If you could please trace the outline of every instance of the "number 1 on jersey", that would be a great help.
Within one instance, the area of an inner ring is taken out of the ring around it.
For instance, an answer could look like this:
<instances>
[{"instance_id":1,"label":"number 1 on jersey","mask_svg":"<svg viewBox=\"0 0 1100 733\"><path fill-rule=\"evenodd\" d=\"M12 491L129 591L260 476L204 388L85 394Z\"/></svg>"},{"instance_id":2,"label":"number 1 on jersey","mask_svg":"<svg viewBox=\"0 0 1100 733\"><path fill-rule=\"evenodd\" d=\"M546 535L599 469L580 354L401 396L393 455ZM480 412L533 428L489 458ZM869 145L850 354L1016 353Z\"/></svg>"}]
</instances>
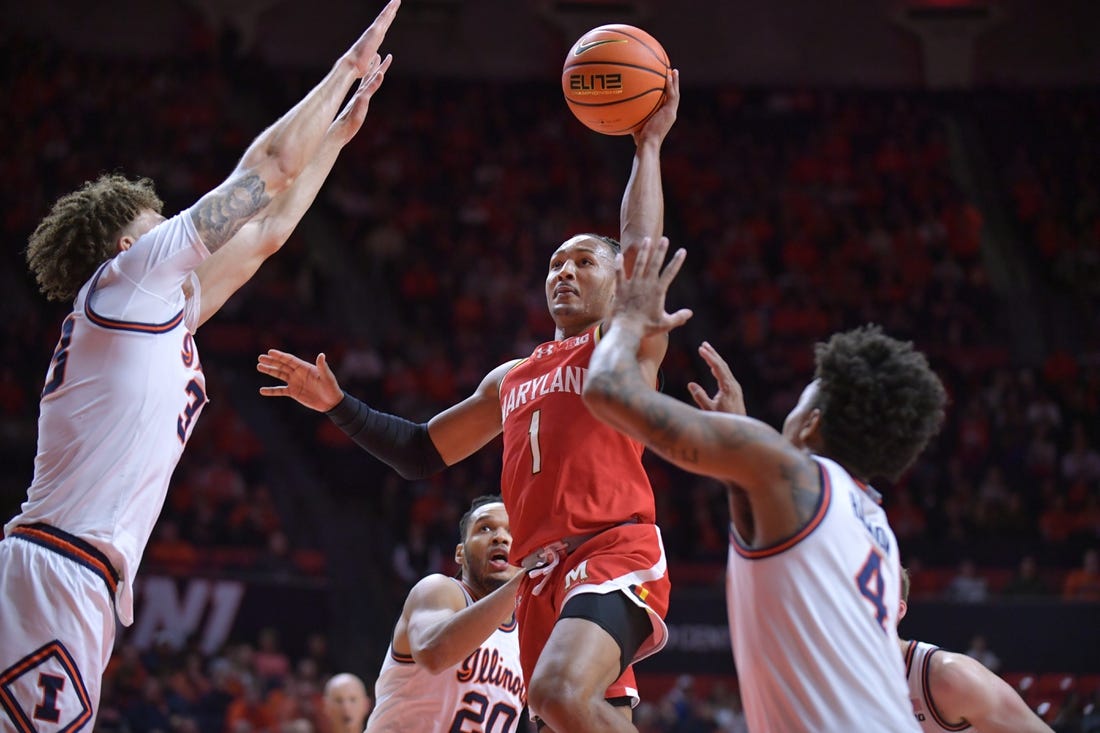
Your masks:
<instances>
[{"instance_id":1,"label":"number 1 on jersey","mask_svg":"<svg viewBox=\"0 0 1100 733\"><path fill-rule=\"evenodd\" d=\"M540 410L534 410L532 414L529 429L530 442L532 454L532 474L537 474L541 472L541 451L539 441Z\"/></svg>"}]
</instances>

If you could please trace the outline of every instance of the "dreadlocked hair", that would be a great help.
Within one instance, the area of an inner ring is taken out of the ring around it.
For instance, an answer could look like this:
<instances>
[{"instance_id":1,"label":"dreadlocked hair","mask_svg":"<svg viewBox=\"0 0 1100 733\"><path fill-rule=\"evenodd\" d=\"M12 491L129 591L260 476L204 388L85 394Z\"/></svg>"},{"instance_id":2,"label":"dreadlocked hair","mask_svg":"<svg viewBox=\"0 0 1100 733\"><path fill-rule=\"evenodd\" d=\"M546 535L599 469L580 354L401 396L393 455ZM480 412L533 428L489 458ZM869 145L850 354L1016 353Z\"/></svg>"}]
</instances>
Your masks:
<instances>
[{"instance_id":1,"label":"dreadlocked hair","mask_svg":"<svg viewBox=\"0 0 1100 733\"><path fill-rule=\"evenodd\" d=\"M828 342L815 345L816 375L819 385L817 406L821 411L821 432L826 454L843 465L855 475L868 480L881 477L895 482L913 462L942 425L947 397L943 384L930 367L924 355L913 348L913 344L889 337L876 325L867 325L850 331L833 335Z\"/></svg>"},{"instance_id":2,"label":"dreadlocked hair","mask_svg":"<svg viewBox=\"0 0 1100 733\"><path fill-rule=\"evenodd\" d=\"M106 174L57 200L29 238L26 253L27 263L39 286L40 291L50 300L64 301L72 299L98 266L117 253L116 240L121 230L136 218L144 208L161 213L163 203L156 193L151 179L143 178L132 181L119 174Z\"/></svg>"}]
</instances>

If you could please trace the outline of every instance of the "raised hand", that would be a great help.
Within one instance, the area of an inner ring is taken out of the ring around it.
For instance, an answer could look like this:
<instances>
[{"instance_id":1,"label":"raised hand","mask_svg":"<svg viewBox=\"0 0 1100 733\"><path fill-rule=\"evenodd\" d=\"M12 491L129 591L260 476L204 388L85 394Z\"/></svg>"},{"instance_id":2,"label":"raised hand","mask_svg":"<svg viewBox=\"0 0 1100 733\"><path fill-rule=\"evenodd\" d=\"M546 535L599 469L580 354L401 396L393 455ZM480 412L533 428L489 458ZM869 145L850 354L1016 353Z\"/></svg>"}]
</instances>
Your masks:
<instances>
[{"instance_id":1,"label":"raised hand","mask_svg":"<svg viewBox=\"0 0 1100 733\"><path fill-rule=\"evenodd\" d=\"M688 388L696 404L705 411L722 412L742 415L746 414L742 387L732 373L728 364L708 342L704 342L699 348L699 354L709 366L718 387L713 396L709 396L704 388L696 382L689 382Z\"/></svg>"},{"instance_id":2,"label":"raised hand","mask_svg":"<svg viewBox=\"0 0 1100 733\"><path fill-rule=\"evenodd\" d=\"M393 21L402 0L390 0L371 24L345 54L344 58L352 64L358 71L358 77L367 77L374 71L377 64L378 52L388 30Z\"/></svg>"},{"instance_id":3,"label":"raised hand","mask_svg":"<svg viewBox=\"0 0 1100 733\"><path fill-rule=\"evenodd\" d=\"M370 101L376 91L380 88L386 72L392 63L393 57L389 54L381 60L376 52L371 62L372 71L369 75L362 78L353 96L348 101L330 126L330 134L334 134L339 137L341 144L345 144L355 136L361 127L368 111Z\"/></svg>"},{"instance_id":4,"label":"raised hand","mask_svg":"<svg viewBox=\"0 0 1100 733\"><path fill-rule=\"evenodd\" d=\"M314 365L291 354L272 349L258 357L257 371L283 381L285 385L259 388L260 394L267 397L290 397L305 406L317 411L323 412L333 409L343 398L343 393L334 374L328 366L325 355L320 353Z\"/></svg>"},{"instance_id":5,"label":"raised hand","mask_svg":"<svg viewBox=\"0 0 1100 733\"><path fill-rule=\"evenodd\" d=\"M661 237L655 244L651 238L645 237L638 248L631 275L626 275L621 253L617 259L616 291L612 319L613 325L630 323L639 326L643 337L670 331L686 322L693 315L691 309L681 309L671 315L665 311L665 300L669 286L679 271L686 256L686 251L682 248L677 251L662 271L662 267L669 244L667 237Z\"/></svg>"},{"instance_id":6,"label":"raised hand","mask_svg":"<svg viewBox=\"0 0 1100 733\"><path fill-rule=\"evenodd\" d=\"M680 75L678 70L672 69L666 83L666 94L665 98L659 107L649 118L644 125L633 133L635 143L639 144L648 138L653 137L660 141L664 140L677 118L678 106L680 99Z\"/></svg>"}]
</instances>

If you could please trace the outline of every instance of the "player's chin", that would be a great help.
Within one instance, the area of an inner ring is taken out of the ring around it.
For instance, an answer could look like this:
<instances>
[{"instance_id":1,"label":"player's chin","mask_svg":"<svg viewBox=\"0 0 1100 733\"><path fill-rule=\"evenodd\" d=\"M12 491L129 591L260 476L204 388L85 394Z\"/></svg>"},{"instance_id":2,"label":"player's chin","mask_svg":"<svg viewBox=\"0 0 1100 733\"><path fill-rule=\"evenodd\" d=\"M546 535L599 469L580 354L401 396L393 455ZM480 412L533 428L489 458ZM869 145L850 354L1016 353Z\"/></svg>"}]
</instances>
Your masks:
<instances>
[{"instance_id":1,"label":"player's chin","mask_svg":"<svg viewBox=\"0 0 1100 733\"><path fill-rule=\"evenodd\" d=\"M508 566L507 568L486 574L486 585L494 590L504 585L510 580L519 572L519 568Z\"/></svg>"}]
</instances>

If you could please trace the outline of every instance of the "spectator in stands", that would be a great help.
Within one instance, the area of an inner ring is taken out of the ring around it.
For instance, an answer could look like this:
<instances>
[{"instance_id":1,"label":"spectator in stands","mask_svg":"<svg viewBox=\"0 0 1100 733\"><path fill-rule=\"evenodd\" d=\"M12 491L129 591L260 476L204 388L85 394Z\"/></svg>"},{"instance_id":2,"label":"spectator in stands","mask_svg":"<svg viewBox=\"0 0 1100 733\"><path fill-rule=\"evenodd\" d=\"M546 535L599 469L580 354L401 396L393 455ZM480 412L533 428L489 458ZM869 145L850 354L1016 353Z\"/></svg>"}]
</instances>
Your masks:
<instances>
[{"instance_id":1,"label":"spectator in stands","mask_svg":"<svg viewBox=\"0 0 1100 733\"><path fill-rule=\"evenodd\" d=\"M1072 447L1061 459L1061 473L1063 478L1070 483L1100 484L1100 452L1091 446L1084 425L1081 421L1075 421L1072 430Z\"/></svg>"},{"instance_id":2,"label":"spectator in stands","mask_svg":"<svg viewBox=\"0 0 1100 733\"><path fill-rule=\"evenodd\" d=\"M1026 555L1021 560L1014 576L1003 589L1002 594L1009 597L1025 597L1044 596L1050 594L1050 588L1039 574L1037 561L1032 555Z\"/></svg>"},{"instance_id":3,"label":"spectator in stands","mask_svg":"<svg viewBox=\"0 0 1100 733\"><path fill-rule=\"evenodd\" d=\"M1062 595L1065 600L1100 602L1100 555L1095 548L1087 550L1084 554L1081 567L1070 572L1065 578Z\"/></svg>"},{"instance_id":4,"label":"spectator in stands","mask_svg":"<svg viewBox=\"0 0 1100 733\"><path fill-rule=\"evenodd\" d=\"M989 648L988 643L984 635L978 634L972 638L969 646L965 653L969 657L981 663L992 672L996 673L1001 668L1001 659Z\"/></svg>"},{"instance_id":5,"label":"spectator in stands","mask_svg":"<svg viewBox=\"0 0 1100 733\"><path fill-rule=\"evenodd\" d=\"M987 579L979 574L972 559L967 558L960 562L957 573L949 582L945 590L947 598L958 602L969 603L979 603L987 600L989 593Z\"/></svg>"},{"instance_id":6,"label":"spectator in stands","mask_svg":"<svg viewBox=\"0 0 1100 733\"><path fill-rule=\"evenodd\" d=\"M326 733L362 733L366 725L366 720L373 703L362 680L354 674L342 673L332 677L325 685L323 708L328 727Z\"/></svg>"},{"instance_id":7,"label":"spectator in stands","mask_svg":"<svg viewBox=\"0 0 1100 733\"><path fill-rule=\"evenodd\" d=\"M261 691L265 692L273 688L281 686L285 683L290 671L290 664L289 657L282 651L278 631L273 627L265 627L259 631L257 650L252 655L253 670L261 686Z\"/></svg>"},{"instance_id":8,"label":"spectator in stands","mask_svg":"<svg viewBox=\"0 0 1100 733\"><path fill-rule=\"evenodd\" d=\"M421 523L413 521L409 524L407 537L395 545L392 558L393 569L397 576L409 587L426 575L441 572L444 568L444 558L439 546L429 540L426 527Z\"/></svg>"}]
</instances>

